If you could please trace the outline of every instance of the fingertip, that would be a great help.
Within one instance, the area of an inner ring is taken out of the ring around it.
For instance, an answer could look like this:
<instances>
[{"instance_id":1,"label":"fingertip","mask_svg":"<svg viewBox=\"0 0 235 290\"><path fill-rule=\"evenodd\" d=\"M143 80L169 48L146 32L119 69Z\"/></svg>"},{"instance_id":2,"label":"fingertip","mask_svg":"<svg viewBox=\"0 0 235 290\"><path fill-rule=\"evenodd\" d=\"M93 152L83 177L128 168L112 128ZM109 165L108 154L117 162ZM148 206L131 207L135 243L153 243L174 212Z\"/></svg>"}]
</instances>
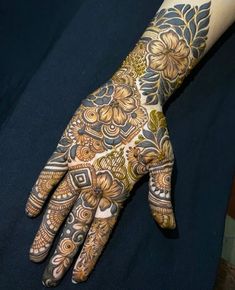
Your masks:
<instances>
[{"instance_id":1,"label":"fingertip","mask_svg":"<svg viewBox=\"0 0 235 290\"><path fill-rule=\"evenodd\" d=\"M87 279L87 277L82 278L77 276L73 276L72 280L71 280L73 284L77 284L83 282L85 282Z\"/></svg>"},{"instance_id":2,"label":"fingertip","mask_svg":"<svg viewBox=\"0 0 235 290\"><path fill-rule=\"evenodd\" d=\"M58 285L58 282L49 278L43 279L42 277L42 282L43 286L47 288L54 287Z\"/></svg>"},{"instance_id":3,"label":"fingertip","mask_svg":"<svg viewBox=\"0 0 235 290\"><path fill-rule=\"evenodd\" d=\"M46 252L45 250L43 251L37 250L39 249L33 249L31 246L29 253L29 260L35 263L39 263L43 261L46 257L48 253L48 249Z\"/></svg>"},{"instance_id":4,"label":"fingertip","mask_svg":"<svg viewBox=\"0 0 235 290\"><path fill-rule=\"evenodd\" d=\"M39 209L39 207L35 207L31 201L32 200L28 200L26 205L25 208L25 213L28 217L32 218L36 217L40 214L41 210L41 206Z\"/></svg>"},{"instance_id":5,"label":"fingertip","mask_svg":"<svg viewBox=\"0 0 235 290\"><path fill-rule=\"evenodd\" d=\"M72 278L72 280L71 280L73 284L77 284L79 283Z\"/></svg>"},{"instance_id":6,"label":"fingertip","mask_svg":"<svg viewBox=\"0 0 235 290\"><path fill-rule=\"evenodd\" d=\"M74 269L72 276L72 283L76 284L84 282L88 279L88 275L87 275L83 272L75 270Z\"/></svg>"},{"instance_id":7,"label":"fingertip","mask_svg":"<svg viewBox=\"0 0 235 290\"><path fill-rule=\"evenodd\" d=\"M166 214L157 212L158 211L152 211L152 214L155 220L161 228L166 229L174 229L176 228L176 224L175 219L173 213Z\"/></svg>"},{"instance_id":8,"label":"fingertip","mask_svg":"<svg viewBox=\"0 0 235 290\"><path fill-rule=\"evenodd\" d=\"M29 218L33 218L37 216L27 208L29 207L26 207L25 210L26 217L27 215Z\"/></svg>"}]
</instances>

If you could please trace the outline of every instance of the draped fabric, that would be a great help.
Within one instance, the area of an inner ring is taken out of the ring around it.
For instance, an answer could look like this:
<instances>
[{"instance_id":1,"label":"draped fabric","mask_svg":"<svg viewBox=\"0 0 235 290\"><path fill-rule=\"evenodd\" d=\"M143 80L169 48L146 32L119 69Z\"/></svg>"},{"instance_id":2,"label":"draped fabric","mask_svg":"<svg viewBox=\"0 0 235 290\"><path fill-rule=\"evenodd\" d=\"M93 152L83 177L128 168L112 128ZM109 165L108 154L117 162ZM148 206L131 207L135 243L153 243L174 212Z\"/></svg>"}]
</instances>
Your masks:
<instances>
[{"instance_id":1,"label":"draped fabric","mask_svg":"<svg viewBox=\"0 0 235 290\"><path fill-rule=\"evenodd\" d=\"M1 126L0 133L0 187L1 191L0 256L1 265L0 278L0 288L6 290L32 290L44 289L41 283L41 276L48 260L39 264L31 263L28 258L28 251L42 218L30 219L25 216L24 208L30 190L44 164L54 149L65 127L83 98L111 77L140 36L160 5L162 1L150 0L98 0L68 1L56 0L31 4L27 1L3 1L1 10L0 81ZM104 290L189 290L211 290L213 286L221 250L226 209L234 172L235 156L234 148L235 141L234 126L235 122L234 67L235 60L233 51L235 40L232 26L195 69L165 107L171 139L176 160L173 177L174 206L177 224L177 229L173 231L161 231L152 218L148 204L147 196L148 192L147 177L137 184L125 208L106 248L87 282L77 285L71 283L71 268L57 289Z\"/></svg>"}]
</instances>

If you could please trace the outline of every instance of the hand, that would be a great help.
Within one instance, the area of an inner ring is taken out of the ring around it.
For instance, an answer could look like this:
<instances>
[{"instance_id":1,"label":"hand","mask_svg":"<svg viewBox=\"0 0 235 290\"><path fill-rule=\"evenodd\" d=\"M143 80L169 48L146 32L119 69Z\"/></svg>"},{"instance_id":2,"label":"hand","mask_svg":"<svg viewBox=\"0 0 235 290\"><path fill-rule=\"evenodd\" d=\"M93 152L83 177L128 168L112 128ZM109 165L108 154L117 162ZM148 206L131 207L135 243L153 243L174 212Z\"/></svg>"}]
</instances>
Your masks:
<instances>
[{"instance_id":1,"label":"hand","mask_svg":"<svg viewBox=\"0 0 235 290\"><path fill-rule=\"evenodd\" d=\"M173 155L166 124L165 118L161 110L161 106L145 105L143 98L136 87L130 73L126 74L126 67L123 67L112 79L84 100L69 123L55 151L42 171L36 183L28 200L26 211L29 216L36 216L40 211L51 190L59 183L49 202L40 227L30 250L30 260L37 262L42 261L47 255L56 234L65 218L69 215L55 252L50 260L43 277L45 285L50 286L55 285L69 267L79 248L86 239L74 269L73 276L73 281L80 281L85 280L92 269L105 244L116 221L119 213L133 186L140 177L149 172L150 180L149 202L154 217L160 226L164 228L175 228L175 223L170 198L170 182L173 163Z\"/></svg>"},{"instance_id":2,"label":"hand","mask_svg":"<svg viewBox=\"0 0 235 290\"><path fill-rule=\"evenodd\" d=\"M175 228L175 221L172 209L170 192L171 176L174 159L165 118L162 112L162 106L166 100L183 80L202 54L205 47L210 3L191 9L189 5L177 5L173 8L160 10L147 30L132 52L128 56L122 66L112 78L100 88L86 98L78 108L64 132L55 151L40 174L26 205L26 211L29 216L34 217L39 213L49 194L54 187L58 185L51 197L38 232L30 250L30 260L40 262L47 256L55 236L64 220L67 219L57 247L43 275L43 283L47 286L53 286L57 284L71 264L81 245L83 245L73 271L73 281L78 282L86 280L102 251L117 220L118 215L135 183L145 174L149 172L149 204L154 218L162 228ZM197 30L191 30L198 25ZM200 42L197 40L200 33ZM187 20L191 23L189 27Z\"/></svg>"},{"instance_id":3,"label":"hand","mask_svg":"<svg viewBox=\"0 0 235 290\"><path fill-rule=\"evenodd\" d=\"M162 112L152 108L150 109L141 104L141 96L135 88L125 84L115 83L115 78L84 100L82 104L76 112L65 131L54 153L42 171L30 195L26 208L28 215L35 216L39 213L50 191L59 183L50 200L39 230L36 236L30 251L30 260L37 262L42 261L46 256L52 244L54 238L60 226L69 213L65 226L56 250L43 276L44 283L48 286L55 285L69 267L87 233L87 237L74 269L73 276L73 281L80 281L86 279L101 252L118 217L119 212L137 180L145 174L150 172L150 181L149 202L154 217L161 227L173 228L175 225L170 198L170 182L173 163L173 155L165 120Z\"/></svg>"}]
</instances>

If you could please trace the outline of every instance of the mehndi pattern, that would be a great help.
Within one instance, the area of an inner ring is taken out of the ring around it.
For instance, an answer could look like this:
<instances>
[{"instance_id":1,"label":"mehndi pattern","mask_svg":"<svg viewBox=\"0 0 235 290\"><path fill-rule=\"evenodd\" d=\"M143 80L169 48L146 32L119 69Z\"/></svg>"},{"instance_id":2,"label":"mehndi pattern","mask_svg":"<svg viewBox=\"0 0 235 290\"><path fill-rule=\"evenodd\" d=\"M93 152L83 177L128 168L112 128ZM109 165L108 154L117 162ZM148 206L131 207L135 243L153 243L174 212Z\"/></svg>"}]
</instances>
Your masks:
<instances>
[{"instance_id":1,"label":"mehndi pattern","mask_svg":"<svg viewBox=\"0 0 235 290\"><path fill-rule=\"evenodd\" d=\"M175 221L171 201L171 177L174 160L174 156L170 140L165 117L162 111L162 107L173 92L181 83L203 54L205 48L209 26L210 10L210 1L200 6L194 6L187 4L182 4L166 9L162 9L157 13L138 43L124 61L120 69L113 75L111 79L83 100L64 132L62 137L55 151L40 174L27 202L26 211L29 216L36 216L40 211L50 192L55 189L50 200L41 224L30 250L30 259L37 262L41 261L47 256L55 236L64 220L66 222L58 244L43 275L43 283L47 286L55 286L69 268L81 246L83 245L73 271L73 282L80 282L86 280L102 251L117 220L118 215L135 183L144 175L149 173L149 203L153 217L162 228L175 228Z\"/></svg>"}]
</instances>

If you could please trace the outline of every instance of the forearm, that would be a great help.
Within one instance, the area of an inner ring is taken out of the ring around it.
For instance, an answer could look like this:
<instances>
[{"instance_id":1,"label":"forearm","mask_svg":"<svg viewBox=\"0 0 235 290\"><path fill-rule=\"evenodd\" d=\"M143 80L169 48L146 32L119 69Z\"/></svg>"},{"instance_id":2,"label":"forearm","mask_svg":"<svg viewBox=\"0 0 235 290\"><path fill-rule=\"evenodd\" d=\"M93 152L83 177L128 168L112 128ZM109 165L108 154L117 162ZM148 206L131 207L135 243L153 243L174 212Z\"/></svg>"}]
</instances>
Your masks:
<instances>
[{"instance_id":1,"label":"forearm","mask_svg":"<svg viewBox=\"0 0 235 290\"><path fill-rule=\"evenodd\" d=\"M136 85L140 93L143 104L156 106L160 109L175 90L189 73L216 41L233 22L235 17L235 1L231 0L224 1L220 0L205 1L205 0L196 1L178 0L165 0L162 5L145 31L133 51L128 55L121 68L112 78L115 83L125 82L128 85Z\"/></svg>"}]
</instances>

